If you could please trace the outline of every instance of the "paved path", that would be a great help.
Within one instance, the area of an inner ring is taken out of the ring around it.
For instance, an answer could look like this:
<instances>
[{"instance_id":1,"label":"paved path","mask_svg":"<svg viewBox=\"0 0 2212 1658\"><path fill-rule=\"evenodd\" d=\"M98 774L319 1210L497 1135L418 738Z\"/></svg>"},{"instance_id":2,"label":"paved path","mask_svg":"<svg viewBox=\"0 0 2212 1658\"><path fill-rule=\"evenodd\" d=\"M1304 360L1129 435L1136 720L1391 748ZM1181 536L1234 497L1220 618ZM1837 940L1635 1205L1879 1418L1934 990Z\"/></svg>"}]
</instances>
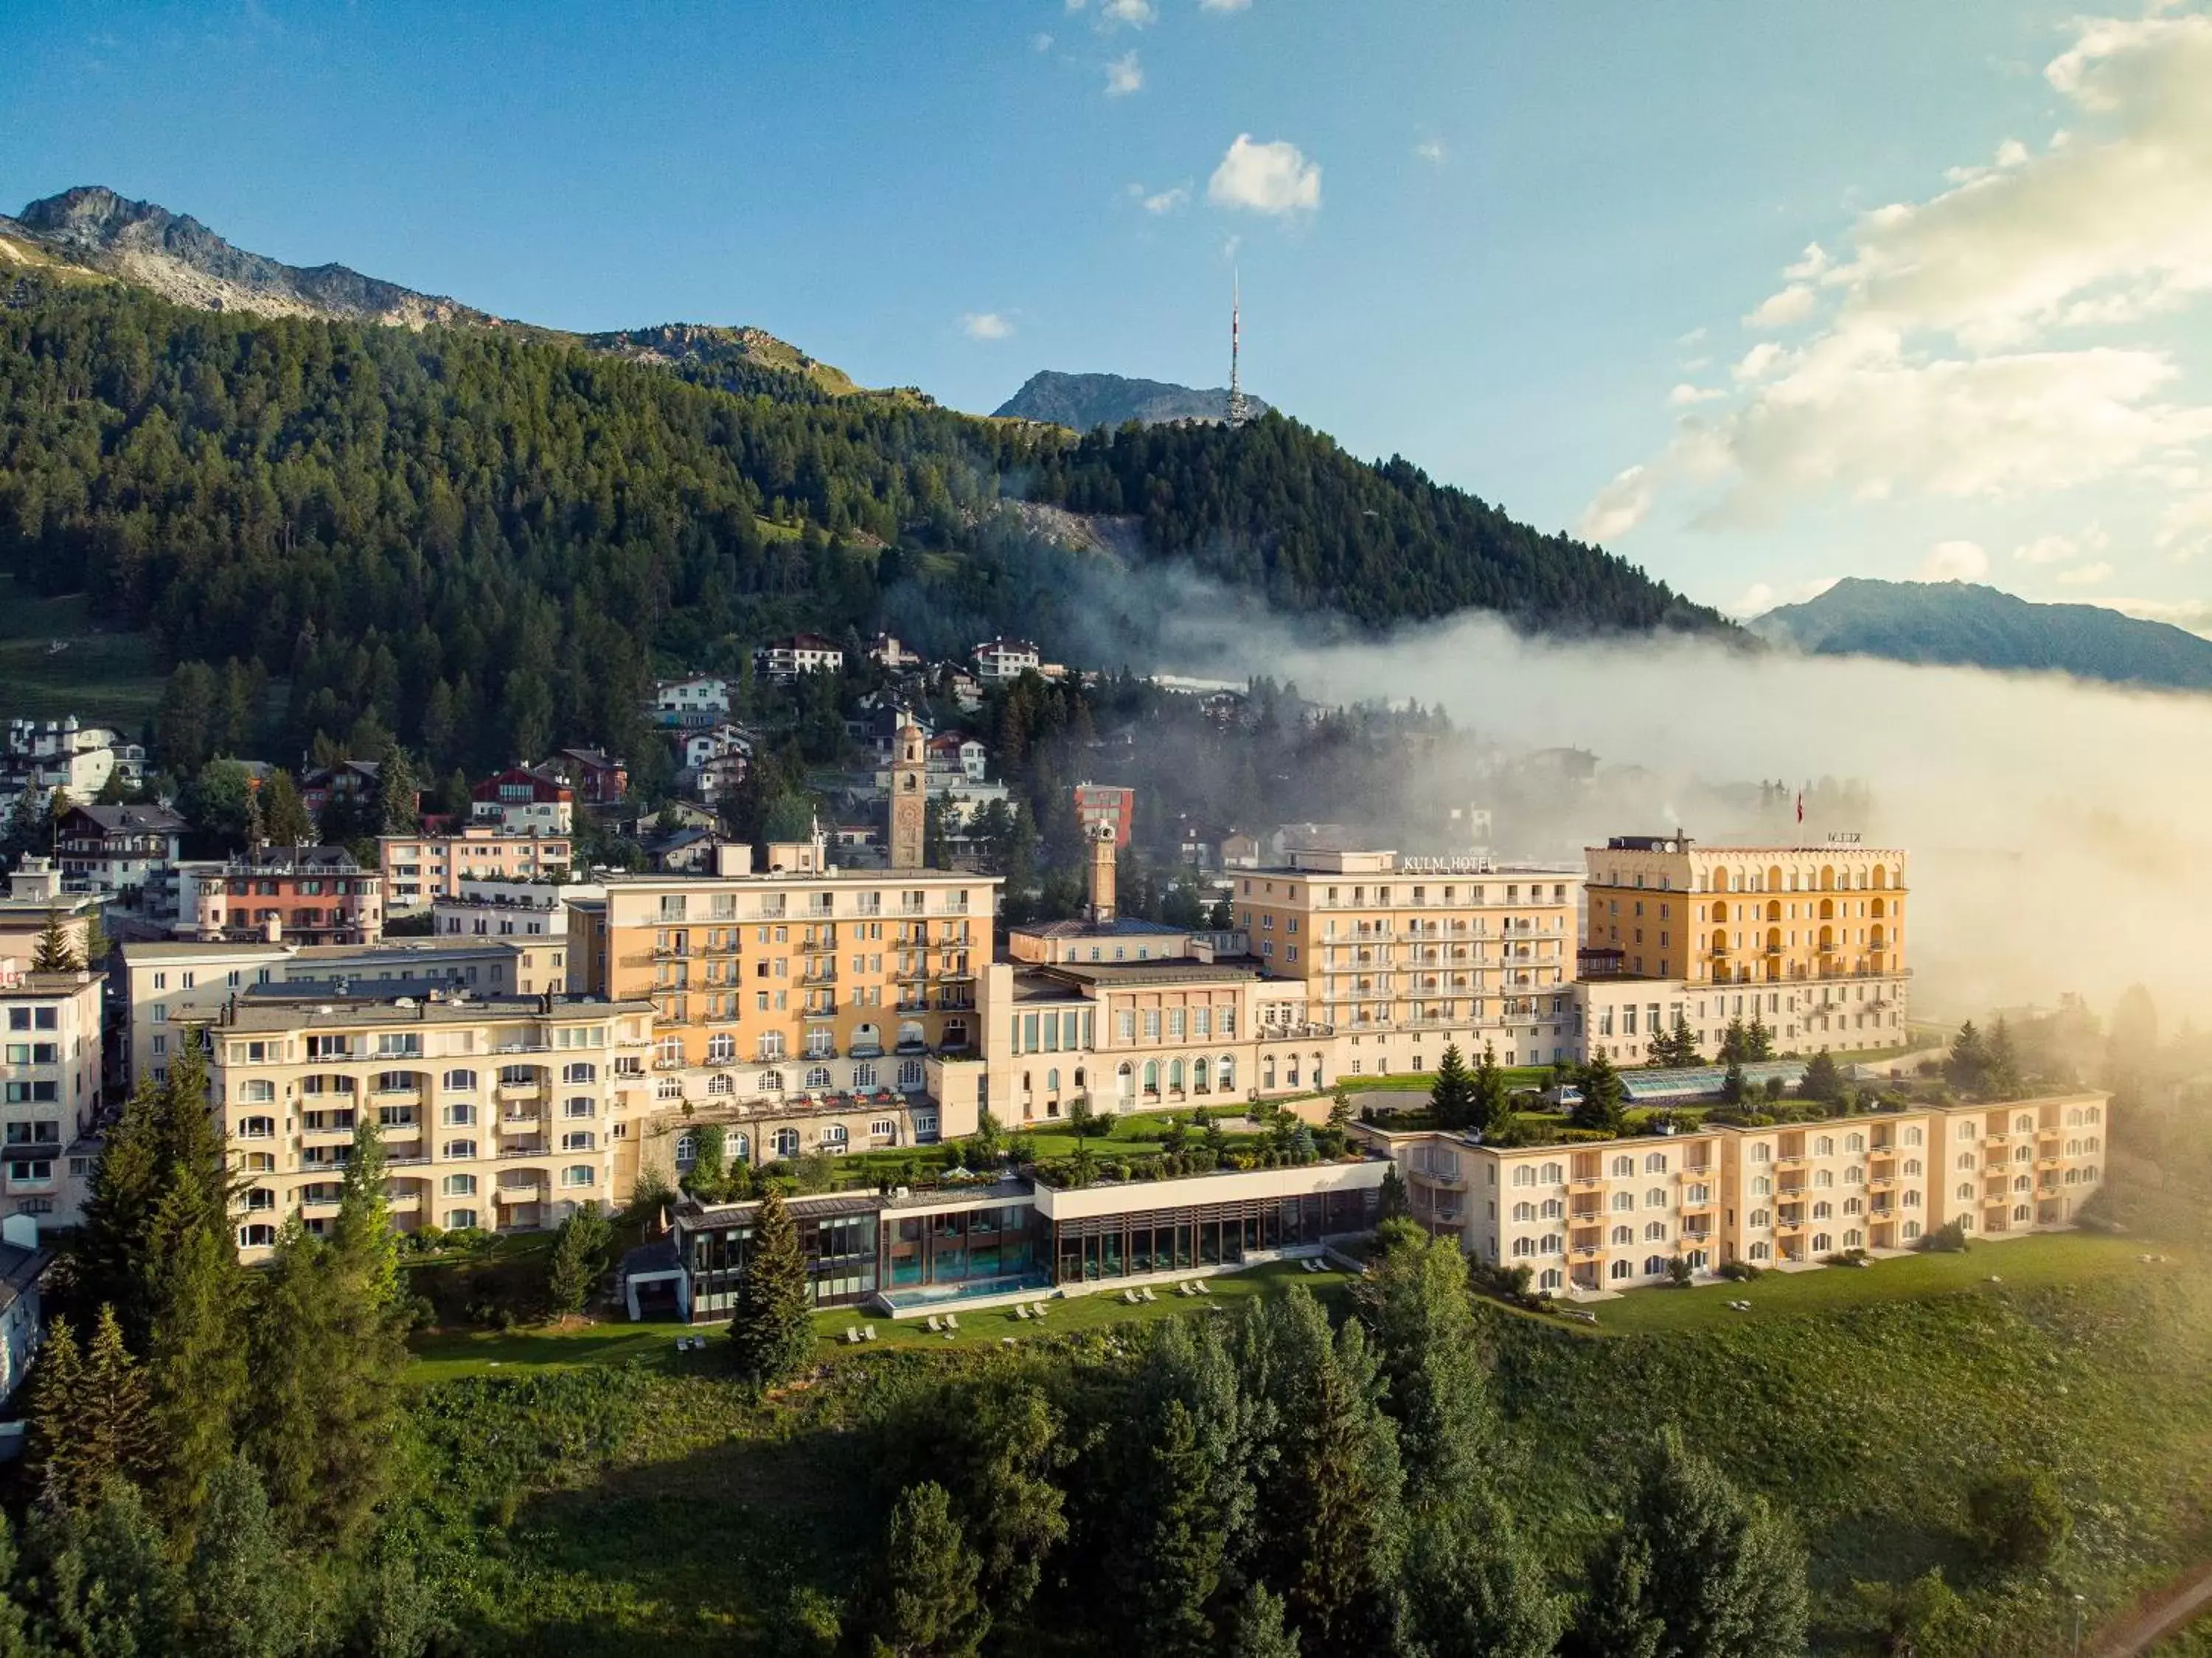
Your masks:
<instances>
[{"instance_id":1,"label":"paved path","mask_svg":"<svg viewBox=\"0 0 2212 1658\"><path fill-rule=\"evenodd\" d=\"M2118 1620L2085 1643L2082 1650L2090 1658L2134 1658L2162 1639L2186 1627L2212 1606L2212 1563L2198 1567L2123 1613Z\"/></svg>"}]
</instances>

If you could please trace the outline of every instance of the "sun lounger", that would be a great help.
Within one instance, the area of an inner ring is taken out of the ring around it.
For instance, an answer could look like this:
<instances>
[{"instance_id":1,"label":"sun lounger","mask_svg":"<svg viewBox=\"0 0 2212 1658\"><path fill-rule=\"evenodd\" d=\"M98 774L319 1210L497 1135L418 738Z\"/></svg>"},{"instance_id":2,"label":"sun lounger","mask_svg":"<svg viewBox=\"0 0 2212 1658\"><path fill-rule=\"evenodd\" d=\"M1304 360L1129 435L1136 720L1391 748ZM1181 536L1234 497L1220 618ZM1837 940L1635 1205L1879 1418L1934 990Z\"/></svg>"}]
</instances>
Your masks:
<instances>
[{"instance_id":1,"label":"sun lounger","mask_svg":"<svg viewBox=\"0 0 2212 1658\"><path fill-rule=\"evenodd\" d=\"M861 1340L857 1326L850 1326L846 1327L842 1333L842 1340L847 1344L856 1344Z\"/></svg>"},{"instance_id":2,"label":"sun lounger","mask_svg":"<svg viewBox=\"0 0 2212 1658\"><path fill-rule=\"evenodd\" d=\"M1195 1293L1202 1296L1210 1295L1210 1289L1203 1280L1194 1280L1194 1286Z\"/></svg>"},{"instance_id":3,"label":"sun lounger","mask_svg":"<svg viewBox=\"0 0 2212 1658\"><path fill-rule=\"evenodd\" d=\"M957 1314L948 1314L944 1318L944 1326L949 1331L957 1331L959 1327Z\"/></svg>"},{"instance_id":4,"label":"sun lounger","mask_svg":"<svg viewBox=\"0 0 2212 1658\"><path fill-rule=\"evenodd\" d=\"M1141 1291L1142 1299L1148 1303L1156 1301L1158 1297L1152 1286L1147 1285Z\"/></svg>"},{"instance_id":5,"label":"sun lounger","mask_svg":"<svg viewBox=\"0 0 2212 1658\"><path fill-rule=\"evenodd\" d=\"M865 1341L869 1342L875 1342L878 1338L878 1333L875 1326L872 1324L862 1327L862 1335Z\"/></svg>"},{"instance_id":6,"label":"sun lounger","mask_svg":"<svg viewBox=\"0 0 2212 1658\"><path fill-rule=\"evenodd\" d=\"M927 1319L927 1328L932 1334L939 1332L942 1327L939 1318L934 1314L929 1314Z\"/></svg>"}]
</instances>

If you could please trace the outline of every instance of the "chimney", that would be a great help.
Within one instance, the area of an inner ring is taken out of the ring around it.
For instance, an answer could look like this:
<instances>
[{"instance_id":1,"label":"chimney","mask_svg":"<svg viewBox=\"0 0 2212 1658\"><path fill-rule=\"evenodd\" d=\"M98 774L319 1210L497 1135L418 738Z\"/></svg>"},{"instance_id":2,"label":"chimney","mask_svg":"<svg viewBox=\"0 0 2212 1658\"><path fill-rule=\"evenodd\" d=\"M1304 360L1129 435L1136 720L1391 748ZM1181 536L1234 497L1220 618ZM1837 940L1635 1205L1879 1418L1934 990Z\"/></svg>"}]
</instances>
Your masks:
<instances>
[{"instance_id":1,"label":"chimney","mask_svg":"<svg viewBox=\"0 0 2212 1658\"><path fill-rule=\"evenodd\" d=\"M1095 926L1113 923L1116 913L1116 845L1115 827L1111 823L1101 822L1092 825L1088 832L1090 841L1086 919Z\"/></svg>"}]
</instances>

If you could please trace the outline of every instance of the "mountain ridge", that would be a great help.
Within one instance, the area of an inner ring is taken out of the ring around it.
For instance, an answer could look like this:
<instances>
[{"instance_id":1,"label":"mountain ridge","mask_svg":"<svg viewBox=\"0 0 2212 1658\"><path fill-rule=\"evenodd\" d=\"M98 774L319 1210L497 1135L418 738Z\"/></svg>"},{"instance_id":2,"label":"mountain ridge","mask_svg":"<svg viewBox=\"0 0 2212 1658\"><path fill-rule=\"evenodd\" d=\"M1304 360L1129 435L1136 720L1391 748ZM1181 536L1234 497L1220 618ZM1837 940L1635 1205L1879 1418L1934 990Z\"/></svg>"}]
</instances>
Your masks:
<instances>
[{"instance_id":1,"label":"mountain ridge","mask_svg":"<svg viewBox=\"0 0 2212 1658\"><path fill-rule=\"evenodd\" d=\"M1144 426L1182 421L1219 422L1225 418L1228 388L1197 389L1173 383L1103 373L1073 374L1048 369L1038 371L994 412L994 418L1024 419L1061 426L1081 434L1099 426L1117 427L1133 420ZM1248 393L1245 399L1253 418L1267 412L1271 405Z\"/></svg>"},{"instance_id":2,"label":"mountain ridge","mask_svg":"<svg viewBox=\"0 0 2212 1658\"><path fill-rule=\"evenodd\" d=\"M1966 582L1897 582L1848 577L1813 600L1771 610L1747 625L1762 637L1815 655L1870 656L1907 662L1972 666L2003 671L2057 672L2110 683L2167 690L2212 691L2212 641L2167 624L2144 620L2093 604L2033 602L1991 587Z\"/></svg>"}]
</instances>

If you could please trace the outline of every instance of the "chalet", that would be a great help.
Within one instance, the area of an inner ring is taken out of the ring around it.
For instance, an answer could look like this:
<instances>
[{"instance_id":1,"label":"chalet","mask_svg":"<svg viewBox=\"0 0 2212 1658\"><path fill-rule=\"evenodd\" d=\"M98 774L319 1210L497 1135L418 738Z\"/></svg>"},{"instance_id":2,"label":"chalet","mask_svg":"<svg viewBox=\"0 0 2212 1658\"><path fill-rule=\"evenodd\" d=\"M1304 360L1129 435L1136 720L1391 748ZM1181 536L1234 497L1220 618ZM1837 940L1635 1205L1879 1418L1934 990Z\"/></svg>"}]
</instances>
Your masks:
<instances>
[{"instance_id":1,"label":"chalet","mask_svg":"<svg viewBox=\"0 0 2212 1658\"><path fill-rule=\"evenodd\" d=\"M174 863L179 855L185 822L177 813L160 805L94 805L70 807L57 825L57 842L64 884L72 889L113 894L143 886L151 872Z\"/></svg>"}]
</instances>

